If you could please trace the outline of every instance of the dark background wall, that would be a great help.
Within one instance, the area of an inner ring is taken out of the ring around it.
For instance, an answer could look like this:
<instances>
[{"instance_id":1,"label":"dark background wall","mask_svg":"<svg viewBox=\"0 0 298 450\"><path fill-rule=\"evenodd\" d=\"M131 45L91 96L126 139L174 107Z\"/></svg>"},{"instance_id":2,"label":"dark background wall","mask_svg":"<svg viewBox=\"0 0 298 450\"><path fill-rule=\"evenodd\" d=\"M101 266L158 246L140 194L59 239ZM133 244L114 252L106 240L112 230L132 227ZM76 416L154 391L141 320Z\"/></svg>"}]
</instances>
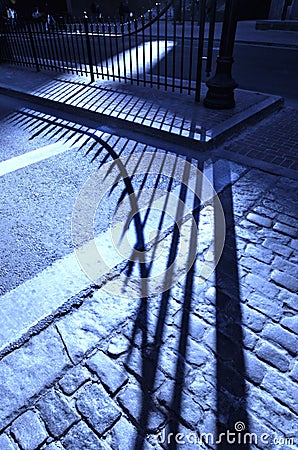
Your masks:
<instances>
[{"instance_id":1,"label":"dark background wall","mask_svg":"<svg viewBox=\"0 0 298 450\"><path fill-rule=\"evenodd\" d=\"M30 18L34 7L38 6L41 12L48 9L53 13L68 13L74 16L82 17L83 11L87 11L88 15L92 15L91 7L92 1L98 4L100 10L105 17L114 17L119 18L119 10L120 0L34 0L0 0L1 15L5 14L6 6L10 6L15 7L19 14ZM271 0L239 0L239 20L267 19L269 12ZM146 10L155 5L156 1L152 0L128 0L129 7L137 16ZM224 0L218 0L218 6L219 10L218 19L222 18Z\"/></svg>"}]
</instances>

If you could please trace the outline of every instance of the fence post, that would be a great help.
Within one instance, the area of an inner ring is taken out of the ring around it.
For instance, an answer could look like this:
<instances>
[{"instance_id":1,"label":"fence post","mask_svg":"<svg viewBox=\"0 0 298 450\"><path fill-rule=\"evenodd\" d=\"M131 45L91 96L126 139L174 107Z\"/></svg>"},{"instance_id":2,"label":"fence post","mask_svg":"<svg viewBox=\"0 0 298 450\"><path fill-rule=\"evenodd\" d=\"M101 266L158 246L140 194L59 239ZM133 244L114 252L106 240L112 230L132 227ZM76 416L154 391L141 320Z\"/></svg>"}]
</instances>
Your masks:
<instances>
[{"instance_id":1,"label":"fence post","mask_svg":"<svg viewBox=\"0 0 298 450\"><path fill-rule=\"evenodd\" d=\"M195 101L199 102L200 100L201 89L202 73L202 66L204 47L205 28L206 14L206 0L201 0L199 4L199 37L198 50L197 63L196 82Z\"/></svg>"},{"instance_id":2,"label":"fence post","mask_svg":"<svg viewBox=\"0 0 298 450\"><path fill-rule=\"evenodd\" d=\"M91 49L90 39L88 27L89 22L88 21L88 17L86 13L84 13L84 17L83 19L85 32L86 38L87 53L88 57L88 61L90 69L91 82L94 82L94 78L93 65Z\"/></svg>"},{"instance_id":3,"label":"fence post","mask_svg":"<svg viewBox=\"0 0 298 450\"><path fill-rule=\"evenodd\" d=\"M36 71L39 72L40 70L37 55L35 47L30 23L27 23L27 28L29 37L32 50L32 53L34 60L36 68Z\"/></svg>"}]
</instances>

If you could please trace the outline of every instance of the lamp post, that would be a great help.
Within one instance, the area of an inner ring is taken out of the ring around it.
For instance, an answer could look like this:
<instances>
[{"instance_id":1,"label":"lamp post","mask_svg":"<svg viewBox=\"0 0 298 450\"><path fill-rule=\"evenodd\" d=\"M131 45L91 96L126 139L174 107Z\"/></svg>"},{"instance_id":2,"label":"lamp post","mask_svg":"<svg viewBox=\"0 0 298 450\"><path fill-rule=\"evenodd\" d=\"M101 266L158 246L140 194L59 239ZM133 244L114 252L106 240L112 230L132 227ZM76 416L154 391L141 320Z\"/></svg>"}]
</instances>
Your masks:
<instances>
[{"instance_id":1,"label":"lamp post","mask_svg":"<svg viewBox=\"0 0 298 450\"><path fill-rule=\"evenodd\" d=\"M233 53L235 38L237 23L237 17L239 0L226 0L223 25L222 29L219 54L217 61L217 66L215 75L206 82L208 89L204 102L204 107L215 109L229 109L235 107L234 93L234 89L238 86L231 74L233 61Z\"/></svg>"}]
</instances>

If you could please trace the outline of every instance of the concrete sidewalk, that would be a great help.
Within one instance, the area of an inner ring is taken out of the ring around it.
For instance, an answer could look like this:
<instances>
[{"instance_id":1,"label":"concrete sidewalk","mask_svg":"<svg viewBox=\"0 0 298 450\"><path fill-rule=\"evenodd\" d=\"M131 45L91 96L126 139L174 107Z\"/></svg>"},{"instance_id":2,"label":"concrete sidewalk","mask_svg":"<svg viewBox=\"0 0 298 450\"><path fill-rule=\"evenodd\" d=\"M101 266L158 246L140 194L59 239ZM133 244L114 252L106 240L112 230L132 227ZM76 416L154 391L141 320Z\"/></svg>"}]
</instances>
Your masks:
<instances>
[{"instance_id":1,"label":"concrete sidewalk","mask_svg":"<svg viewBox=\"0 0 298 450\"><path fill-rule=\"evenodd\" d=\"M256 29L256 21L240 21L237 25L236 38L236 42L240 43L243 42L259 45L279 46L286 47L298 48L298 36L297 32L293 31L268 29ZM215 35L217 39L220 38L220 30L219 25L216 29Z\"/></svg>"},{"instance_id":2,"label":"concrete sidewalk","mask_svg":"<svg viewBox=\"0 0 298 450\"><path fill-rule=\"evenodd\" d=\"M2 346L0 365L0 450L81 450L201 449L230 448L251 450L268 449L286 450L297 448L297 411L296 391L298 378L297 263L297 110L281 109L257 123L264 114L281 105L278 98L247 92L237 92L238 106L234 111L209 111L185 97L110 83L89 84L87 80L27 71L0 65L1 92L28 100L28 108L19 114L33 114L44 128L45 124L63 129L65 114L71 112L80 125L70 131L75 142L89 129L87 122L97 123L97 134L108 142L112 141L131 177L135 177L139 201L146 219L143 231L147 243L146 265L127 256L120 263L116 244L100 238L111 268L97 283L93 282L78 291L78 274L73 283L75 291L70 293L72 267L66 262L67 300L57 290L55 307L50 314L39 313L34 297L44 305L51 299L45 288L55 289L55 278L47 275L55 272L55 265L0 299L4 303L1 332L10 334L9 342ZM97 189L108 174L116 183L120 180L113 163L108 163ZM128 232L122 215L117 235ZM42 112L45 107L53 107L57 117ZM14 125L20 129L28 123L18 119ZM221 431L223 443L215 444ZM148 294L142 301L139 289ZM27 305L37 314L30 317ZM213 132L220 122L221 133ZM19 304L22 315L13 309Z\"/></svg>"},{"instance_id":3,"label":"concrete sidewalk","mask_svg":"<svg viewBox=\"0 0 298 450\"><path fill-rule=\"evenodd\" d=\"M218 111L205 109L202 104L194 101L193 96L115 82L98 80L91 84L86 77L65 74L61 75L51 72L40 72L2 64L0 68L0 93L21 98L40 108L53 108L66 113L74 114L82 121L90 120L99 129L117 130L118 133L138 139L142 136L143 143L161 145L167 149L178 145L181 152L188 151L195 155L208 150L220 151L223 156L258 167L266 168L282 175L297 177L296 144L297 110L285 108L279 112L284 102L281 97L238 89L235 91L236 107L231 110ZM237 141L239 133L247 128L247 145L232 145L232 138ZM269 123L255 125L267 116ZM202 99L205 94L205 86L202 84ZM284 139L285 132L292 137ZM269 119L273 112L277 113ZM253 140L253 148L250 144Z\"/></svg>"}]
</instances>

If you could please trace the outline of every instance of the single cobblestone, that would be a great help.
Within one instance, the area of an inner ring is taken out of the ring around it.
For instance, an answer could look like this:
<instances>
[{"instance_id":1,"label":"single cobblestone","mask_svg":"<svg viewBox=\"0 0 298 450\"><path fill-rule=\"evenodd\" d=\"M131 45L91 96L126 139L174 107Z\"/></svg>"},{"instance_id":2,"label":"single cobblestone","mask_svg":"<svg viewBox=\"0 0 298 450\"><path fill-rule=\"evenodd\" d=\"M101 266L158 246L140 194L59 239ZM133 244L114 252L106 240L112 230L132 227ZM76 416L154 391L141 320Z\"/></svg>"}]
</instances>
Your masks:
<instances>
[{"instance_id":1,"label":"single cobblestone","mask_svg":"<svg viewBox=\"0 0 298 450\"><path fill-rule=\"evenodd\" d=\"M278 214L277 216L277 220L282 223L287 225L293 228L297 228L298 226L298 220L295 218L288 215L282 214Z\"/></svg>"},{"instance_id":2,"label":"single cobblestone","mask_svg":"<svg viewBox=\"0 0 298 450\"><path fill-rule=\"evenodd\" d=\"M15 420L11 428L11 431L17 441L21 446L25 450L34 450L38 447L45 441L48 436L44 426L38 417L37 414L32 411L27 411Z\"/></svg>"},{"instance_id":3,"label":"single cobblestone","mask_svg":"<svg viewBox=\"0 0 298 450\"><path fill-rule=\"evenodd\" d=\"M273 225L273 230L294 238L298 237L297 236L297 232L296 229L288 225L286 225L281 223L277 223Z\"/></svg>"},{"instance_id":4,"label":"single cobblestone","mask_svg":"<svg viewBox=\"0 0 298 450\"><path fill-rule=\"evenodd\" d=\"M252 274L248 274L245 279L245 282L254 289L258 292L261 293L268 298L272 298L276 296L279 292L279 289L273 284L256 275Z\"/></svg>"},{"instance_id":5,"label":"single cobblestone","mask_svg":"<svg viewBox=\"0 0 298 450\"><path fill-rule=\"evenodd\" d=\"M46 450L62 450L66 447L62 447L62 444L53 442L53 443L50 444L45 447Z\"/></svg>"},{"instance_id":6,"label":"single cobblestone","mask_svg":"<svg viewBox=\"0 0 298 450\"><path fill-rule=\"evenodd\" d=\"M290 376L294 381L298 382L298 362L296 362L294 366L290 375Z\"/></svg>"},{"instance_id":7,"label":"single cobblestone","mask_svg":"<svg viewBox=\"0 0 298 450\"><path fill-rule=\"evenodd\" d=\"M285 372L289 369L290 363L289 359L285 354L278 350L272 345L268 343L264 343L260 345L260 347L256 349L256 354L259 358L280 370L281 372Z\"/></svg>"},{"instance_id":8,"label":"single cobblestone","mask_svg":"<svg viewBox=\"0 0 298 450\"><path fill-rule=\"evenodd\" d=\"M298 239L293 239L292 241L291 239L290 246L293 250L298 251Z\"/></svg>"},{"instance_id":9,"label":"single cobblestone","mask_svg":"<svg viewBox=\"0 0 298 450\"><path fill-rule=\"evenodd\" d=\"M142 424L145 419L143 415L144 411L148 411L149 416L147 419L145 424L146 428L146 432L156 432L159 427L165 422L165 418L161 411L158 410L152 399L148 398L148 394L145 398L140 385L130 384L126 386L125 390L118 395L118 400L120 404L129 416L133 418L133 420Z\"/></svg>"},{"instance_id":10,"label":"single cobblestone","mask_svg":"<svg viewBox=\"0 0 298 450\"><path fill-rule=\"evenodd\" d=\"M248 328L242 327L243 341L243 345L245 349L252 350L254 349L258 340L258 337L254 334L256 333L251 332Z\"/></svg>"},{"instance_id":11,"label":"single cobblestone","mask_svg":"<svg viewBox=\"0 0 298 450\"><path fill-rule=\"evenodd\" d=\"M38 401L37 406L46 425L51 434L55 437L58 438L70 428L73 424L79 420L79 416L58 393L53 390Z\"/></svg>"},{"instance_id":12,"label":"single cobblestone","mask_svg":"<svg viewBox=\"0 0 298 450\"><path fill-rule=\"evenodd\" d=\"M242 321L243 325L247 326L247 327L256 332L260 332L263 328L266 321L266 316L251 308L245 304L241 306L242 312Z\"/></svg>"},{"instance_id":13,"label":"single cobblestone","mask_svg":"<svg viewBox=\"0 0 298 450\"><path fill-rule=\"evenodd\" d=\"M249 213L247 216L247 220L253 223L262 227L270 228L272 225L272 220L266 217L253 213Z\"/></svg>"},{"instance_id":14,"label":"single cobblestone","mask_svg":"<svg viewBox=\"0 0 298 450\"><path fill-rule=\"evenodd\" d=\"M271 263L274 257L273 253L269 250L250 244L248 244L245 250L245 255L250 256L256 259L261 262L263 262L267 264Z\"/></svg>"},{"instance_id":15,"label":"single cobblestone","mask_svg":"<svg viewBox=\"0 0 298 450\"><path fill-rule=\"evenodd\" d=\"M196 377L191 383L188 388L191 393L194 394L194 399L196 403L199 403L203 410L207 411L211 408L215 408L216 401L215 396L214 386L206 381L202 374L196 372Z\"/></svg>"},{"instance_id":16,"label":"single cobblestone","mask_svg":"<svg viewBox=\"0 0 298 450\"><path fill-rule=\"evenodd\" d=\"M201 319L194 315L191 315L189 319L189 336L190 336L196 341L202 341L202 340L207 329L207 324ZM180 324L181 322L181 318L176 315L175 319L174 324L177 325L179 331L181 328ZM177 330L175 330L176 335L177 334Z\"/></svg>"},{"instance_id":17,"label":"single cobblestone","mask_svg":"<svg viewBox=\"0 0 298 450\"><path fill-rule=\"evenodd\" d=\"M286 311L290 309L295 311L298 312L298 299L297 294L292 293L284 290L279 294L278 299L282 301L283 303L283 309Z\"/></svg>"},{"instance_id":18,"label":"single cobblestone","mask_svg":"<svg viewBox=\"0 0 298 450\"><path fill-rule=\"evenodd\" d=\"M263 379L267 372L267 366L256 357L253 353L247 352L245 354L245 359L246 375L249 381L251 381L255 384L257 385L261 383Z\"/></svg>"},{"instance_id":19,"label":"single cobblestone","mask_svg":"<svg viewBox=\"0 0 298 450\"><path fill-rule=\"evenodd\" d=\"M298 353L298 338L290 332L279 326L268 324L264 329L261 337L270 340L278 344L289 352L290 354L295 355Z\"/></svg>"},{"instance_id":20,"label":"single cobblestone","mask_svg":"<svg viewBox=\"0 0 298 450\"><path fill-rule=\"evenodd\" d=\"M63 392L68 395L71 395L77 390L86 382L91 378L89 373L87 369L80 366L76 366L75 368L71 370L60 380L59 384Z\"/></svg>"},{"instance_id":21,"label":"single cobblestone","mask_svg":"<svg viewBox=\"0 0 298 450\"><path fill-rule=\"evenodd\" d=\"M99 435L102 435L118 421L122 413L101 385L91 384L86 386L77 399L76 404L78 410L86 420Z\"/></svg>"},{"instance_id":22,"label":"single cobblestone","mask_svg":"<svg viewBox=\"0 0 298 450\"><path fill-rule=\"evenodd\" d=\"M272 266L278 270L283 271L281 272L286 272L292 276L296 278L298 278L298 269L297 265L289 261L284 260L284 258L279 257L281 256L276 256L273 261Z\"/></svg>"},{"instance_id":23,"label":"single cobblestone","mask_svg":"<svg viewBox=\"0 0 298 450\"><path fill-rule=\"evenodd\" d=\"M136 442L142 442L143 444L142 450L153 450L153 447L149 444L145 438L140 437L134 427L127 419L122 416L118 422L112 428L106 438L107 442L114 450L131 450L136 448Z\"/></svg>"},{"instance_id":24,"label":"single cobblestone","mask_svg":"<svg viewBox=\"0 0 298 450\"><path fill-rule=\"evenodd\" d=\"M289 380L287 376L281 374L276 371L270 370L266 375L262 383L262 387L268 391L273 397L280 401L283 405L287 405L293 411L298 414L297 389L297 384Z\"/></svg>"},{"instance_id":25,"label":"single cobblestone","mask_svg":"<svg viewBox=\"0 0 298 450\"><path fill-rule=\"evenodd\" d=\"M198 343L190 339L188 341L188 346L186 355L186 359L188 363L195 366L199 366L199 367L205 364L206 364L208 357L210 354L204 347L202 344L198 344Z\"/></svg>"},{"instance_id":26,"label":"single cobblestone","mask_svg":"<svg viewBox=\"0 0 298 450\"><path fill-rule=\"evenodd\" d=\"M284 246L289 246L291 239L291 237L287 235L280 233L276 231L273 232L271 228L263 228L263 229L259 231L262 235L263 242L264 241L267 239L271 239L275 241L277 243L276 244Z\"/></svg>"},{"instance_id":27,"label":"single cobblestone","mask_svg":"<svg viewBox=\"0 0 298 450\"><path fill-rule=\"evenodd\" d=\"M294 277L288 274L289 273L282 272L278 270L274 270L271 274L271 279L277 284L289 290L289 291L296 292L298 291L298 282L297 278Z\"/></svg>"},{"instance_id":28,"label":"single cobblestone","mask_svg":"<svg viewBox=\"0 0 298 450\"><path fill-rule=\"evenodd\" d=\"M287 328L292 331L297 335L298 335L298 317L296 314L295 316L289 317L284 317L281 322L281 324Z\"/></svg>"},{"instance_id":29,"label":"single cobblestone","mask_svg":"<svg viewBox=\"0 0 298 450\"><path fill-rule=\"evenodd\" d=\"M259 261L251 257L242 257L239 262L240 266L245 268L246 270L247 268L246 273L252 273L262 277L263 278L267 281L270 279L271 267L270 265Z\"/></svg>"},{"instance_id":30,"label":"single cobblestone","mask_svg":"<svg viewBox=\"0 0 298 450\"><path fill-rule=\"evenodd\" d=\"M2 434L0 437L0 449L3 450L16 450L16 447L8 437L6 434Z\"/></svg>"},{"instance_id":31,"label":"single cobblestone","mask_svg":"<svg viewBox=\"0 0 298 450\"><path fill-rule=\"evenodd\" d=\"M11 353L0 361L0 428L6 417L11 415L19 408L28 402L30 398L36 395L46 386L53 382L66 368L70 366L70 362L64 349L63 344L57 332L53 328L49 328L36 336L32 337L28 343Z\"/></svg>"},{"instance_id":32,"label":"single cobblestone","mask_svg":"<svg viewBox=\"0 0 298 450\"><path fill-rule=\"evenodd\" d=\"M129 340L125 339L123 335L119 334L112 338L109 343L108 350L107 350L110 357L116 358L120 356L126 352L129 348L130 347Z\"/></svg>"},{"instance_id":33,"label":"single cobblestone","mask_svg":"<svg viewBox=\"0 0 298 450\"><path fill-rule=\"evenodd\" d=\"M293 251L294 250L287 245L283 245L279 243L273 238L268 238L264 240L263 245L266 248L274 252L287 258L289 258Z\"/></svg>"},{"instance_id":34,"label":"single cobblestone","mask_svg":"<svg viewBox=\"0 0 298 450\"><path fill-rule=\"evenodd\" d=\"M62 440L62 444L66 450L111 450L111 447L103 441L99 439L93 431L88 428L84 422L80 422L72 427L65 437Z\"/></svg>"},{"instance_id":35,"label":"single cobblestone","mask_svg":"<svg viewBox=\"0 0 298 450\"><path fill-rule=\"evenodd\" d=\"M267 217L270 219L274 219L277 215L276 211L267 208L261 205L259 205L253 209L253 212L259 215Z\"/></svg>"},{"instance_id":36,"label":"single cobblestone","mask_svg":"<svg viewBox=\"0 0 298 450\"><path fill-rule=\"evenodd\" d=\"M142 354L140 349L133 347L132 348L124 362L124 365L128 372L134 375L137 379L141 379L142 377Z\"/></svg>"},{"instance_id":37,"label":"single cobblestone","mask_svg":"<svg viewBox=\"0 0 298 450\"><path fill-rule=\"evenodd\" d=\"M95 372L104 386L110 391L110 393L114 394L127 382L128 378L120 368L107 356L103 352L99 351L95 355L88 359L86 363L88 367L91 371Z\"/></svg>"},{"instance_id":38,"label":"single cobblestone","mask_svg":"<svg viewBox=\"0 0 298 450\"><path fill-rule=\"evenodd\" d=\"M283 310L282 309L282 301L277 298L273 300L273 299L270 295L266 296L266 295L262 296L256 293L252 293L249 297L247 301L247 306L256 310L270 318L276 321L279 321L282 315ZM254 331L261 331L259 328Z\"/></svg>"}]
</instances>

